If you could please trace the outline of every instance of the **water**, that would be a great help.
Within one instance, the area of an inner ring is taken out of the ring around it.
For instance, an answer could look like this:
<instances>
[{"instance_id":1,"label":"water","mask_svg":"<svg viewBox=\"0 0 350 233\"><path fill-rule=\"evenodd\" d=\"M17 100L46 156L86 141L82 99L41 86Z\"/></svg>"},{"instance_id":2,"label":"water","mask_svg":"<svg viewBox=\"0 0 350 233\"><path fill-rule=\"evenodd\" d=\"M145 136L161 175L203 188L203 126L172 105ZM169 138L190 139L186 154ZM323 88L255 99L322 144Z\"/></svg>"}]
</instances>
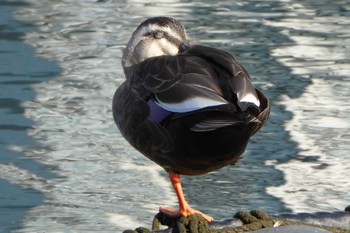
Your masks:
<instances>
[{"instance_id":1,"label":"water","mask_svg":"<svg viewBox=\"0 0 350 233\"><path fill-rule=\"evenodd\" d=\"M350 6L349 1L245 1L223 1L213 4L209 1L193 2L171 0L148 3L144 1L52 1L19 1L1 0L0 5L0 127L0 232L118 232L141 225L148 226L159 205L175 205L176 199L165 172L131 148L119 134L112 119L111 102L115 90L124 78L120 63L121 52L135 27L148 16L165 15L177 18L184 24L192 40L227 50L235 55L251 74L255 84L269 96L272 104L272 113L268 124L251 140L243 160L236 167L230 167L202 176L182 178L187 200L194 206L218 219L229 217L239 209L263 209L271 213L287 212L343 210L350 202L348 172L350 168L350 123L349 116L350 60Z\"/></svg>"}]
</instances>

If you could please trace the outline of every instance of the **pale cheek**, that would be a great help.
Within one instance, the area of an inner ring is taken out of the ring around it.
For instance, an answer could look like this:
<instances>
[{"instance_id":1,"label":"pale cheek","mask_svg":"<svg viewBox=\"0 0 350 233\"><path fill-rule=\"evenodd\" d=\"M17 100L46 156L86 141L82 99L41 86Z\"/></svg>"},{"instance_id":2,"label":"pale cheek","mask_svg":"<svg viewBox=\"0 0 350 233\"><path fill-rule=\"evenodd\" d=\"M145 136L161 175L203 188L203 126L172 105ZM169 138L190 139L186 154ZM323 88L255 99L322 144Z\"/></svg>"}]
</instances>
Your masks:
<instances>
[{"instance_id":1,"label":"pale cheek","mask_svg":"<svg viewBox=\"0 0 350 233\"><path fill-rule=\"evenodd\" d=\"M165 50L167 55L173 55L171 56L177 55L179 50L178 51L178 47L174 45L165 39L163 39L159 41L160 45L163 49L164 52Z\"/></svg>"},{"instance_id":2,"label":"pale cheek","mask_svg":"<svg viewBox=\"0 0 350 233\"><path fill-rule=\"evenodd\" d=\"M148 58L165 55L171 55L173 56L178 54L178 48L164 39L165 40L162 39L150 44L146 48L146 46L140 51L139 62L141 62L146 59Z\"/></svg>"},{"instance_id":3,"label":"pale cheek","mask_svg":"<svg viewBox=\"0 0 350 233\"><path fill-rule=\"evenodd\" d=\"M138 63L144 61L146 59L153 57L164 55L164 53L157 44L153 43L152 44L146 45L141 49L139 51L137 56L134 56L138 58Z\"/></svg>"},{"instance_id":4,"label":"pale cheek","mask_svg":"<svg viewBox=\"0 0 350 233\"><path fill-rule=\"evenodd\" d=\"M161 48L160 46L155 43L152 43L145 51L145 58L144 56L145 60L147 58L158 56L164 55L164 53Z\"/></svg>"}]
</instances>

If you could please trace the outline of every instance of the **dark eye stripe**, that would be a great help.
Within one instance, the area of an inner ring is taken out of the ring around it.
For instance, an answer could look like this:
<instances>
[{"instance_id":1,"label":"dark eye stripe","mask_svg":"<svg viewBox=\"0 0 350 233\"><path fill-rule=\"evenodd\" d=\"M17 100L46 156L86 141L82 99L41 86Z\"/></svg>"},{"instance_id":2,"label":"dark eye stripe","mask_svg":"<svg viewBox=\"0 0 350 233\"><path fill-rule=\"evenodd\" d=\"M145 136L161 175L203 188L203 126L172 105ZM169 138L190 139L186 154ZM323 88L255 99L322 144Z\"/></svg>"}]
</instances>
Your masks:
<instances>
[{"instance_id":1,"label":"dark eye stripe","mask_svg":"<svg viewBox=\"0 0 350 233\"><path fill-rule=\"evenodd\" d=\"M150 36L154 37L156 39L160 39L164 38L168 40L171 43L176 46L178 46L183 42L178 39L178 38L170 36L167 32L160 30L157 30L149 32L143 34L143 36L149 37Z\"/></svg>"},{"instance_id":2,"label":"dark eye stripe","mask_svg":"<svg viewBox=\"0 0 350 233\"><path fill-rule=\"evenodd\" d=\"M142 35L145 36L151 36L157 39L159 39L163 38L166 33L167 35L167 33L161 30L154 30L156 31L147 32Z\"/></svg>"},{"instance_id":3,"label":"dark eye stripe","mask_svg":"<svg viewBox=\"0 0 350 233\"><path fill-rule=\"evenodd\" d=\"M167 40L176 46L178 46L182 43L178 38L172 37L167 34L165 36Z\"/></svg>"},{"instance_id":4,"label":"dark eye stripe","mask_svg":"<svg viewBox=\"0 0 350 233\"><path fill-rule=\"evenodd\" d=\"M156 39L160 39L164 37L166 33L163 31L157 30L159 31L154 31L153 33L153 37Z\"/></svg>"}]
</instances>

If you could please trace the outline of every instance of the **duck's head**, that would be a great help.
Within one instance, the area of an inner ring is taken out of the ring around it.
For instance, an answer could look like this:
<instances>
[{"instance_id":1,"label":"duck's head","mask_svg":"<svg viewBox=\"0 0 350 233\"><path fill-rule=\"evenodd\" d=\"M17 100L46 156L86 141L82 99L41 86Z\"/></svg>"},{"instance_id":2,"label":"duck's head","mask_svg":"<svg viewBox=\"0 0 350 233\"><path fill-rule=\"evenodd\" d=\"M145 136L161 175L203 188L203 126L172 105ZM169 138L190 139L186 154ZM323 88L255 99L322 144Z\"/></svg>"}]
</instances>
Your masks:
<instances>
[{"instance_id":1,"label":"duck's head","mask_svg":"<svg viewBox=\"0 0 350 233\"><path fill-rule=\"evenodd\" d=\"M133 33L131 38L127 46L123 52L122 64L125 69L133 66L138 64L146 59L153 57L165 55L176 55L183 50L185 50L188 43L187 35L183 26L177 21L171 18L167 17L153 17L155 18L150 18L141 23Z\"/></svg>"}]
</instances>

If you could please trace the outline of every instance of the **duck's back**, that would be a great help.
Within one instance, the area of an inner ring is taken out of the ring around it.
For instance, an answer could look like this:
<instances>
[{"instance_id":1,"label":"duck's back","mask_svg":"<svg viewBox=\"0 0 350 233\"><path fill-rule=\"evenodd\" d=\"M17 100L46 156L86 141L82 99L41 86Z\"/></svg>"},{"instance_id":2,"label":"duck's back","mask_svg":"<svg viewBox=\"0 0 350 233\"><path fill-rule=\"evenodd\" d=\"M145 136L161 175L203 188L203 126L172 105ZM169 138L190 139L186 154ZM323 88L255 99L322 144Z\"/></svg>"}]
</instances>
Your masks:
<instances>
[{"instance_id":1,"label":"duck's back","mask_svg":"<svg viewBox=\"0 0 350 233\"><path fill-rule=\"evenodd\" d=\"M116 92L113 103L114 118L122 134L139 151L169 171L190 175L202 174L236 162L241 156L245 149L249 139L264 123L267 119L269 114L269 104L267 98L259 91L254 88L246 71L236 61L231 55L223 51L203 46L194 46L182 54L175 56L166 56L150 58L130 70L125 70L129 77Z\"/></svg>"}]
</instances>

